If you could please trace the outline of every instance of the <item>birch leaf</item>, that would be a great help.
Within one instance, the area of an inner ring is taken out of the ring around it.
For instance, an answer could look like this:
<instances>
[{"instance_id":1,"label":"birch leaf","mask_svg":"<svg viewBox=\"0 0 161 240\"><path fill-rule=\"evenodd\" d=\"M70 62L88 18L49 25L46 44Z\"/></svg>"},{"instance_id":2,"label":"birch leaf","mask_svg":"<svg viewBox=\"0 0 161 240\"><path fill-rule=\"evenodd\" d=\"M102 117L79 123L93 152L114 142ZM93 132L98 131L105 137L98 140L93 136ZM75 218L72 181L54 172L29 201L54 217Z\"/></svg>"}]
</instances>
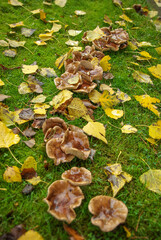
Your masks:
<instances>
[{"instance_id":1,"label":"birch leaf","mask_svg":"<svg viewBox=\"0 0 161 240\"><path fill-rule=\"evenodd\" d=\"M33 179L25 180L28 181L30 184L35 185L36 185L42 181L39 176L35 177L31 178Z\"/></svg>"},{"instance_id":2,"label":"birch leaf","mask_svg":"<svg viewBox=\"0 0 161 240\"><path fill-rule=\"evenodd\" d=\"M9 43L4 40L0 40L0 46L4 47L8 47L9 45Z\"/></svg>"},{"instance_id":3,"label":"birch leaf","mask_svg":"<svg viewBox=\"0 0 161 240\"><path fill-rule=\"evenodd\" d=\"M74 98L70 104L69 106L68 104L68 111L70 116L77 118L79 118L86 115L87 113L87 109L83 103L81 99L77 98Z\"/></svg>"},{"instance_id":4,"label":"birch leaf","mask_svg":"<svg viewBox=\"0 0 161 240\"><path fill-rule=\"evenodd\" d=\"M37 40L39 41L35 41L34 43L39 46L47 45L47 43L41 40Z\"/></svg>"},{"instance_id":5,"label":"birch leaf","mask_svg":"<svg viewBox=\"0 0 161 240\"><path fill-rule=\"evenodd\" d=\"M38 68L38 65L22 65L22 72L25 74L31 74L36 72Z\"/></svg>"},{"instance_id":6,"label":"birch leaf","mask_svg":"<svg viewBox=\"0 0 161 240\"><path fill-rule=\"evenodd\" d=\"M100 61L100 66L102 67L103 71L110 71L111 67L111 65L108 61L112 58L108 55L106 56L104 56Z\"/></svg>"},{"instance_id":7,"label":"birch leaf","mask_svg":"<svg viewBox=\"0 0 161 240\"><path fill-rule=\"evenodd\" d=\"M101 84L100 87L100 91L104 91L106 90L111 94L109 95L113 95L115 92L109 85L105 84Z\"/></svg>"},{"instance_id":8,"label":"birch leaf","mask_svg":"<svg viewBox=\"0 0 161 240\"><path fill-rule=\"evenodd\" d=\"M160 56L161 54L161 47L159 47L155 48L155 49Z\"/></svg>"},{"instance_id":9,"label":"birch leaf","mask_svg":"<svg viewBox=\"0 0 161 240\"><path fill-rule=\"evenodd\" d=\"M122 2L119 0L112 0L115 5L121 7L122 9Z\"/></svg>"},{"instance_id":10,"label":"birch leaf","mask_svg":"<svg viewBox=\"0 0 161 240\"><path fill-rule=\"evenodd\" d=\"M31 100L32 103L42 103L46 100L46 96L45 96L42 94L39 95Z\"/></svg>"},{"instance_id":11,"label":"birch leaf","mask_svg":"<svg viewBox=\"0 0 161 240\"><path fill-rule=\"evenodd\" d=\"M69 39L69 40L65 42L66 45L73 46L78 46L79 42L78 41L74 41Z\"/></svg>"},{"instance_id":12,"label":"birch leaf","mask_svg":"<svg viewBox=\"0 0 161 240\"><path fill-rule=\"evenodd\" d=\"M134 71L134 73L132 75L134 79L142 83L149 83L153 85L153 83L149 75L144 73L140 71Z\"/></svg>"},{"instance_id":13,"label":"birch leaf","mask_svg":"<svg viewBox=\"0 0 161 240\"><path fill-rule=\"evenodd\" d=\"M65 54L56 59L55 64L58 68L60 70L64 64L65 61L69 56L72 51L72 49L70 49L69 52L68 52Z\"/></svg>"},{"instance_id":14,"label":"birch leaf","mask_svg":"<svg viewBox=\"0 0 161 240\"><path fill-rule=\"evenodd\" d=\"M42 42L44 42L52 39L52 36L53 32L48 32L50 33L39 34L39 37Z\"/></svg>"},{"instance_id":15,"label":"birch leaf","mask_svg":"<svg viewBox=\"0 0 161 240\"><path fill-rule=\"evenodd\" d=\"M89 99L94 103L99 103L100 101L99 100L102 94L96 90L95 89L89 93Z\"/></svg>"},{"instance_id":16,"label":"birch leaf","mask_svg":"<svg viewBox=\"0 0 161 240\"><path fill-rule=\"evenodd\" d=\"M8 42L10 46L15 48L19 47L23 47L25 45L26 41L18 41L7 39Z\"/></svg>"},{"instance_id":17,"label":"birch leaf","mask_svg":"<svg viewBox=\"0 0 161 240\"><path fill-rule=\"evenodd\" d=\"M108 108L104 109L105 112L107 116L116 120L117 120L117 119L122 117L124 113L123 110L113 109L106 107Z\"/></svg>"},{"instance_id":18,"label":"birch leaf","mask_svg":"<svg viewBox=\"0 0 161 240\"><path fill-rule=\"evenodd\" d=\"M138 41L137 43L138 47L154 47L150 42L146 42L144 41L139 43Z\"/></svg>"},{"instance_id":19,"label":"birch leaf","mask_svg":"<svg viewBox=\"0 0 161 240\"><path fill-rule=\"evenodd\" d=\"M54 97L50 103L52 105L53 105L54 108L57 109L63 104L67 101L71 99L73 94L71 91L67 90L64 90L62 91L58 94L55 96Z\"/></svg>"},{"instance_id":20,"label":"birch leaf","mask_svg":"<svg viewBox=\"0 0 161 240\"><path fill-rule=\"evenodd\" d=\"M145 187L152 191L157 193L160 194L161 194L161 170L157 169L153 170L150 169L150 170L142 174L139 179L140 179L141 183L145 184Z\"/></svg>"},{"instance_id":21,"label":"birch leaf","mask_svg":"<svg viewBox=\"0 0 161 240\"><path fill-rule=\"evenodd\" d=\"M4 173L3 176L3 178L5 181L10 183L11 182L22 182L22 179L19 168L15 166L11 167L7 167L7 168Z\"/></svg>"},{"instance_id":22,"label":"birch leaf","mask_svg":"<svg viewBox=\"0 0 161 240\"><path fill-rule=\"evenodd\" d=\"M131 99L132 98L125 93L119 90L121 89L118 89L116 93L116 98L122 103L127 102L125 101L130 101Z\"/></svg>"},{"instance_id":23,"label":"birch leaf","mask_svg":"<svg viewBox=\"0 0 161 240\"><path fill-rule=\"evenodd\" d=\"M59 6L60 7L64 7L66 4L67 0L55 0L55 4Z\"/></svg>"},{"instance_id":24,"label":"birch leaf","mask_svg":"<svg viewBox=\"0 0 161 240\"><path fill-rule=\"evenodd\" d=\"M125 125L121 128L122 133L127 133L128 134L132 133L136 133L137 131L138 130L130 125L127 124Z\"/></svg>"},{"instance_id":25,"label":"birch leaf","mask_svg":"<svg viewBox=\"0 0 161 240\"><path fill-rule=\"evenodd\" d=\"M1 86L5 85L3 81L0 79L0 86Z\"/></svg>"},{"instance_id":26,"label":"birch leaf","mask_svg":"<svg viewBox=\"0 0 161 240\"><path fill-rule=\"evenodd\" d=\"M8 49L4 51L3 50L3 54L8 57L12 57L12 58L16 56L17 52L15 49Z\"/></svg>"},{"instance_id":27,"label":"birch leaf","mask_svg":"<svg viewBox=\"0 0 161 240\"><path fill-rule=\"evenodd\" d=\"M35 157L30 156L28 157L27 158L24 162L21 168L21 172L23 169L30 168L34 168L32 169L37 170L37 163L34 158Z\"/></svg>"},{"instance_id":28,"label":"birch leaf","mask_svg":"<svg viewBox=\"0 0 161 240\"><path fill-rule=\"evenodd\" d=\"M157 64L157 66L153 66L147 69L151 72L151 74L157 78L161 79L161 64Z\"/></svg>"},{"instance_id":29,"label":"birch leaf","mask_svg":"<svg viewBox=\"0 0 161 240\"><path fill-rule=\"evenodd\" d=\"M41 68L40 75L46 77L56 77L57 76L53 68Z\"/></svg>"},{"instance_id":30,"label":"birch leaf","mask_svg":"<svg viewBox=\"0 0 161 240\"><path fill-rule=\"evenodd\" d=\"M105 110L106 108L110 108L119 103L119 100L115 97L117 96L111 95L110 94L106 89L100 97L99 100L101 104L103 109Z\"/></svg>"},{"instance_id":31,"label":"birch leaf","mask_svg":"<svg viewBox=\"0 0 161 240\"><path fill-rule=\"evenodd\" d=\"M22 235L22 236L17 239L18 240L44 240L42 236L37 232L33 230L30 230L28 231Z\"/></svg>"},{"instance_id":32,"label":"birch leaf","mask_svg":"<svg viewBox=\"0 0 161 240\"><path fill-rule=\"evenodd\" d=\"M125 14L121 14L123 15L119 16L120 18L128 22L132 23L133 21Z\"/></svg>"},{"instance_id":33,"label":"birch leaf","mask_svg":"<svg viewBox=\"0 0 161 240\"><path fill-rule=\"evenodd\" d=\"M25 37L29 37L37 30L35 29L22 28L21 30L21 34L25 36Z\"/></svg>"},{"instance_id":34,"label":"birch leaf","mask_svg":"<svg viewBox=\"0 0 161 240\"><path fill-rule=\"evenodd\" d=\"M32 91L29 87L28 83L24 82L23 82L18 86L18 90L19 94L25 94L33 92Z\"/></svg>"},{"instance_id":35,"label":"birch leaf","mask_svg":"<svg viewBox=\"0 0 161 240\"><path fill-rule=\"evenodd\" d=\"M20 27L25 25L24 24L23 21L22 21L15 23L11 24L7 24L11 27L10 28Z\"/></svg>"},{"instance_id":36,"label":"birch leaf","mask_svg":"<svg viewBox=\"0 0 161 240\"><path fill-rule=\"evenodd\" d=\"M79 35L82 31L83 30L78 31L80 30L74 30L70 29L69 31L68 29L68 34L71 36L75 36Z\"/></svg>"},{"instance_id":37,"label":"birch leaf","mask_svg":"<svg viewBox=\"0 0 161 240\"><path fill-rule=\"evenodd\" d=\"M75 10L75 12L74 12L77 16L81 16L86 15L86 12L81 10Z\"/></svg>"},{"instance_id":38,"label":"birch leaf","mask_svg":"<svg viewBox=\"0 0 161 240\"><path fill-rule=\"evenodd\" d=\"M8 3L14 6L22 6L24 4L22 3L17 0L8 0Z\"/></svg>"},{"instance_id":39,"label":"birch leaf","mask_svg":"<svg viewBox=\"0 0 161 240\"><path fill-rule=\"evenodd\" d=\"M89 135L91 135L101 140L107 144L107 141L105 137L105 128L103 124L98 122L88 122L88 124L83 127L83 131Z\"/></svg>"},{"instance_id":40,"label":"birch leaf","mask_svg":"<svg viewBox=\"0 0 161 240\"><path fill-rule=\"evenodd\" d=\"M149 135L154 139L161 139L161 120L156 121L158 122L152 124L152 125L149 126Z\"/></svg>"},{"instance_id":41,"label":"birch leaf","mask_svg":"<svg viewBox=\"0 0 161 240\"><path fill-rule=\"evenodd\" d=\"M89 41L95 41L93 40L98 39L106 35L104 33L99 27L98 25L93 31L89 31L85 32L88 33L86 35L86 39Z\"/></svg>"},{"instance_id":42,"label":"birch leaf","mask_svg":"<svg viewBox=\"0 0 161 240\"><path fill-rule=\"evenodd\" d=\"M154 139L152 138L146 138L147 141L153 145L157 145L156 146L158 145Z\"/></svg>"},{"instance_id":43,"label":"birch leaf","mask_svg":"<svg viewBox=\"0 0 161 240\"><path fill-rule=\"evenodd\" d=\"M7 128L5 124L4 123L0 121L0 148L8 148L13 145L18 143L20 140L20 139L19 135L13 133L11 129Z\"/></svg>"}]
</instances>

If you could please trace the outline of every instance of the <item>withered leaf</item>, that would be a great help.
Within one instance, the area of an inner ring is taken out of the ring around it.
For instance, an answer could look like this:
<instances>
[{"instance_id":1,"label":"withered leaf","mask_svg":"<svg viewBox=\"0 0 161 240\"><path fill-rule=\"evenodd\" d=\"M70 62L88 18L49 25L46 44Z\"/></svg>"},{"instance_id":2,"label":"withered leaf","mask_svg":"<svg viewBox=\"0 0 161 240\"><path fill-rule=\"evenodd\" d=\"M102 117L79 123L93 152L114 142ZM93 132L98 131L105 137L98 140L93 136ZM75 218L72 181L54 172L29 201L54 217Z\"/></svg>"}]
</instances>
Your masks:
<instances>
[{"instance_id":1,"label":"withered leaf","mask_svg":"<svg viewBox=\"0 0 161 240\"><path fill-rule=\"evenodd\" d=\"M37 133L34 131L33 130L31 127L26 129L23 131L23 134L27 137L32 137Z\"/></svg>"},{"instance_id":2,"label":"withered leaf","mask_svg":"<svg viewBox=\"0 0 161 240\"><path fill-rule=\"evenodd\" d=\"M32 148L35 144L35 139L33 138L27 141L22 141L30 148Z\"/></svg>"},{"instance_id":3,"label":"withered leaf","mask_svg":"<svg viewBox=\"0 0 161 240\"><path fill-rule=\"evenodd\" d=\"M8 42L10 46L15 48L19 47L23 47L25 45L26 41L18 41L20 42L13 40L7 39Z\"/></svg>"},{"instance_id":4,"label":"withered leaf","mask_svg":"<svg viewBox=\"0 0 161 240\"><path fill-rule=\"evenodd\" d=\"M25 184L27 185L23 188L22 192L24 195L28 195L29 194L33 191L34 187L34 186L30 184Z\"/></svg>"},{"instance_id":5,"label":"withered leaf","mask_svg":"<svg viewBox=\"0 0 161 240\"><path fill-rule=\"evenodd\" d=\"M12 28L19 27L24 26L24 25L23 21L22 21L15 23L11 24L7 24Z\"/></svg>"},{"instance_id":6,"label":"withered leaf","mask_svg":"<svg viewBox=\"0 0 161 240\"><path fill-rule=\"evenodd\" d=\"M45 77L56 77L57 76L53 68L41 68L40 75L44 76Z\"/></svg>"},{"instance_id":7,"label":"withered leaf","mask_svg":"<svg viewBox=\"0 0 161 240\"><path fill-rule=\"evenodd\" d=\"M33 120L34 118L34 113L32 109L28 108L25 108L27 109L23 109L19 114L19 117L22 119L29 120Z\"/></svg>"},{"instance_id":8,"label":"withered leaf","mask_svg":"<svg viewBox=\"0 0 161 240\"><path fill-rule=\"evenodd\" d=\"M37 30L35 29L22 28L21 30L21 34L25 36L25 37L29 37Z\"/></svg>"},{"instance_id":9,"label":"withered leaf","mask_svg":"<svg viewBox=\"0 0 161 240\"><path fill-rule=\"evenodd\" d=\"M79 16L87 15L86 14L86 12L81 10L75 10L74 13Z\"/></svg>"},{"instance_id":10,"label":"withered leaf","mask_svg":"<svg viewBox=\"0 0 161 240\"><path fill-rule=\"evenodd\" d=\"M36 185L41 182L42 182L42 181L38 175L37 177L33 177L32 179L27 180L30 184L35 185Z\"/></svg>"},{"instance_id":11,"label":"withered leaf","mask_svg":"<svg viewBox=\"0 0 161 240\"><path fill-rule=\"evenodd\" d=\"M42 236L37 232L33 230L30 230L28 231L19 238L18 240L31 240L29 239L36 240L44 240Z\"/></svg>"},{"instance_id":12,"label":"withered leaf","mask_svg":"<svg viewBox=\"0 0 161 240\"><path fill-rule=\"evenodd\" d=\"M150 170L142 174L139 179L140 179L140 180L144 185L145 183L145 187L152 191L157 193L160 194L161 194L161 171L160 169L156 169L152 170L150 168Z\"/></svg>"},{"instance_id":13,"label":"withered leaf","mask_svg":"<svg viewBox=\"0 0 161 240\"><path fill-rule=\"evenodd\" d=\"M77 232L78 231L76 231L64 223L63 226L65 230L71 237L70 239L75 240L84 240L84 237L80 236Z\"/></svg>"},{"instance_id":14,"label":"withered leaf","mask_svg":"<svg viewBox=\"0 0 161 240\"><path fill-rule=\"evenodd\" d=\"M22 72L25 74L31 74L36 72L38 68L38 65L22 65Z\"/></svg>"},{"instance_id":15,"label":"withered leaf","mask_svg":"<svg viewBox=\"0 0 161 240\"><path fill-rule=\"evenodd\" d=\"M15 57L17 53L18 52L14 49L8 49L4 51L3 50L3 54L6 56L11 57Z\"/></svg>"},{"instance_id":16,"label":"withered leaf","mask_svg":"<svg viewBox=\"0 0 161 240\"><path fill-rule=\"evenodd\" d=\"M17 0L8 0L8 3L14 6L22 6L24 4L22 3Z\"/></svg>"},{"instance_id":17,"label":"withered leaf","mask_svg":"<svg viewBox=\"0 0 161 240\"><path fill-rule=\"evenodd\" d=\"M2 94L0 94L0 102L6 99L12 97L7 95Z\"/></svg>"},{"instance_id":18,"label":"withered leaf","mask_svg":"<svg viewBox=\"0 0 161 240\"><path fill-rule=\"evenodd\" d=\"M7 182L22 182L22 180L19 168L15 166L11 167L7 167L7 168L3 175L3 179Z\"/></svg>"},{"instance_id":19,"label":"withered leaf","mask_svg":"<svg viewBox=\"0 0 161 240\"><path fill-rule=\"evenodd\" d=\"M75 117L75 118L79 118L86 115L87 113L87 109L83 103L81 99L77 98L74 98L70 104L69 106L68 104L68 109L69 115Z\"/></svg>"},{"instance_id":20,"label":"withered leaf","mask_svg":"<svg viewBox=\"0 0 161 240\"><path fill-rule=\"evenodd\" d=\"M26 180L27 179L31 179L38 176L37 175L37 174L34 168L23 168L23 169L21 173L22 178Z\"/></svg>"},{"instance_id":21,"label":"withered leaf","mask_svg":"<svg viewBox=\"0 0 161 240\"><path fill-rule=\"evenodd\" d=\"M60 7L64 7L66 4L67 0L55 0L55 4L59 6Z\"/></svg>"},{"instance_id":22,"label":"withered leaf","mask_svg":"<svg viewBox=\"0 0 161 240\"><path fill-rule=\"evenodd\" d=\"M152 125L149 126L149 135L154 139L161 139L161 120L156 121L158 122L152 124Z\"/></svg>"}]
</instances>

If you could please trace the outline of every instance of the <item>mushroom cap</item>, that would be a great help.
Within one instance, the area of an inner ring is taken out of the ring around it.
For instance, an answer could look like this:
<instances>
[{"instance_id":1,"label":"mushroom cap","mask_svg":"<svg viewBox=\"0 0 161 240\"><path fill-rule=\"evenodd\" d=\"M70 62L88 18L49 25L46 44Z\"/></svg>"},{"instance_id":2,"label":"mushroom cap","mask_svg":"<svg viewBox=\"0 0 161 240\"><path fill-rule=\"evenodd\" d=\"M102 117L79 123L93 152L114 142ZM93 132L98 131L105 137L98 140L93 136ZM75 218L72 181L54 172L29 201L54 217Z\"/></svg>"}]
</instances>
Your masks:
<instances>
[{"instance_id":1,"label":"mushroom cap","mask_svg":"<svg viewBox=\"0 0 161 240\"><path fill-rule=\"evenodd\" d=\"M65 133L64 138L62 142L61 147L62 151L67 154L71 154L79 158L80 159L86 160L88 157L90 153L90 148L88 138L83 132L73 131L69 131L69 128Z\"/></svg>"},{"instance_id":2,"label":"mushroom cap","mask_svg":"<svg viewBox=\"0 0 161 240\"><path fill-rule=\"evenodd\" d=\"M82 80L81 75L79 73L73 74L69 72L66 71L66 72L61 75L61 77L58 77L54 79L54 82L56 86L59 90L68 89L77 89L80 84L81 86ZM75 78L78 78L78 82L71 84L70 81L75 80Z\"/></svg>"},{"instance_id":3,"label":"mushroom cap","mask_svg":"<svg viewBox=\"0 0 161 240\"><path fill-rule=\"evenodd\" d=\"M88 185L92 182L92 178L91 173L90 171L83 167L80 168L76 167L72 167L71 169L64 172L61 176L62 179L67 180L73 185L78 186Z\"/></svg>"},{"instance_id":4,"label":"mushroom cap","mask_svg":"<svg viewBox=\"0 0 161 240\"><path fill-rule=\"evenodd\" d=\"M65 66L65 71L70 73L75 74L76 73L78 68L80 64L80 62L79 61L75 61L71 59L67 59L64 64Z\"/></svg>"},{"instance_id":5,"label":"mushroom cap","mask_svg":"<svg viewBox=\"0 0 161 240\"><path fill-rule=\"evenodd\" d=\"M67 181L65 180L57 180L50 185L48 189L48 193L46 198L44 200L48 205L49 206L48 211L49 213L59 220L64 221L68 222L66 223L70 223L76 218L76 214L73 209L81 205L81 203L84 198L84 196L80 188L72 185Z\"/></svg>"},{"instance_id":6,"label":"mushroom cap","mask_svg":"<svg viewBox=\"0 0 161 240\"><path fill-rule=\"evenodd\" d=\"M83 80L83 84L80 86L75 90L74 91L74 92L83 93L90 93L97 85L97 84L93 82L91 83L87 82Z\"/></svg>"},{"instance_id":7,"label":"mushroom cap","mask_svg":"<svg viewBox=\"0 0 161 240\"><path fill-rule=\"evenodd\" d=\"M65 130L58 126L54 126L56 127L50 128L48 129L45 135L44 140L46 143L49 139L54 138L63 138L65 131Z\"/></svg>"},{"instance_id":8,"label":"mushroom cap","mask_svg":"<svg viewBox=\"0 0 161 240\"><path fill-rule=\"evenodd\" d=\"M58 126L65 130L67 129L67 126L64 120L58 117L53 117L55 118L50 118L45 120L45 122L44 122L42 127L44 135L45 133L46 135L47 130L50 128L55 128L53 127Z\"/></svg>"},{"instance_id":9,"label":"mushroom cap","mask_svg":"<svg viewBox=\"0 0 161 240\"><path fill-rule=\"evenodd\" d=\"M75 157L71 154L66 154L66 153L62 151L61 146L62 142L62 138L58 139L60 138L52 138L47 142L46 147L46 152L49 158L53 159L54 160L54 164L57 165L59 165L62 161L62 163L66 162L70 162Z\"/></svg>"},{"instance_id":10,"label":"mushroom cap","mask_svg":"<svg viewBox=\"0 0 161 240\"><path fill-rule=\"evenodd\" d=\"M120 45L121 44L127 42L129 40L129 36L127 32L121 28L117 29L116 29L112 31L111 32L110 41Z\"/></svg>"},{"instance_id":11,"label":"mushroom cap","mask_svg":"<svg viewBox=\"0 0 161 240\"><path fill-rule=\"evenodd\" d=\"M117 227L120 223L124 223L126 219L128 212L128 210L125 204L115 198L107 196L99 195L101 196L97 196L91 199L88 206L89 211L94 215L91 219L92 224L100 227L100 228L103 232L107 232L111 231Z\"/></svg>"}]
</instances>

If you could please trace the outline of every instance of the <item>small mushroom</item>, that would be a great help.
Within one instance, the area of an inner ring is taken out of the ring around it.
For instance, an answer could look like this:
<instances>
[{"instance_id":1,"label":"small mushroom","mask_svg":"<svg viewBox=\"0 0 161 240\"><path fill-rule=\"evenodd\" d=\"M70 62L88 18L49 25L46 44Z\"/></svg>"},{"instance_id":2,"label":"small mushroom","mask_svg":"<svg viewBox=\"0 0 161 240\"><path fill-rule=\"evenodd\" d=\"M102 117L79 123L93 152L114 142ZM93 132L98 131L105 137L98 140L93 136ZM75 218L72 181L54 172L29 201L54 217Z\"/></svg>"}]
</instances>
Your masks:
<instances>
[{"instance_id":1,"label":"small mushroom","mask_svg":"<svg viewBox=\"0 0 161 240\"><path fill-rule=\"evenodd\" d=\"M54 160L54 164L57 165L59 165L62 161L62 163L66 162L70 162L75 157L71 154L66 154L63 150L62 152L61 146L62 142L62 138L58 139L60 138L52 138L47 142L46 147L46 152L49 158L53 159Z\"/></svg>"},{"instance_id":2,"label":"small mushroom","mask_svg":"<svg viewBox=\"0 0 161 240\"><path fill-rule=\"evenodd\" d=\"M120 223L124 223L126 219L128 212L128 210L125 204L115 198L107 196L99 195L101 196L97 196L91 199L88 206L89 211L94 215L91 219L92 224L100 227L100 228L103 232L107 232L111 231L117 227Z\"/></svg>"},{"instance_id":3,"label":"small mushroom","mask_svg":"<svg viewBox=\"0 0 161 240\"><path fill-rule=\"evenodd\" d=\"M48 189L48 193L46 198L44 200L48 205L49 206L48 211L49 213L59 220L64 221L65 221L70 224L76 217L76 213L73 209L81 205L81 203L84 198L84 196L80 188L81 187L71 185L68 181L64 180L57 180L50 185Z\"/></svg>"},{"instance_id":4,"label":"small mushroom","mask_svg":"<svg viewBox=\"0 0 161 240\"><path fill-rule=\"evenodd\" d=\"M88 185L92 182L92 178L91 173L90 171L83 167L80 168L76 167L72 167L71 169L64 172L61 176L62 179L67 180L73 185L78 186Z\"/></svg>"},{"instance_id":5,"label":"small mushroom","mask_svg":"<svg viewBox=\"0 0 161 240\"><path fill-rule=\"evenodd\" d=\"M42 127L44 135L45 133L46 135L47 130L50 128L54 128L55 126L59 126L61 128L65 130L67 129L67 126L63 119L59 118L60 117L56 117L54 118L50 118L45 120L45 122L44 122Z\"/></svg>"},{"instance_id":6,"label":"small mushroom","mask_svg":"<svg viewBox=\"0 0 161 240\"><path fill-rule=\"evenodd\" d=\"M64 153L73 155L79 158L80 159L86 160L88 157L90 153L90 150L88 138L83 132L73 131L69 131L69 128L65 133L64 138L61 145L61 148Z\"/></svg>"}]
</instances>

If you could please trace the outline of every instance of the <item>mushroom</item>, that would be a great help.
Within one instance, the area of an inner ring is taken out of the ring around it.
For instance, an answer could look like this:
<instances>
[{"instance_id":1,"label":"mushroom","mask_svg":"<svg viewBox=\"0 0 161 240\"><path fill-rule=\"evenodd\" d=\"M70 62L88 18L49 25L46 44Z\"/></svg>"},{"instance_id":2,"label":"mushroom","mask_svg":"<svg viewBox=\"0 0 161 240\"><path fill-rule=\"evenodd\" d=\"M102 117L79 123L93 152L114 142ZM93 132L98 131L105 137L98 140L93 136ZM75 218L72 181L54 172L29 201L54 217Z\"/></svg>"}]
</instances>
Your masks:
<instances>
[{"instance_id":1,"label":"mushroom","mask_svg":"<svg viewBox=\"0 0 161 240\"><path fill-rule=\"evenodd\" d=\"M121 44L127 42L129 40L129 36L127 32L121 28L117 29L116 29L112 31L111 32L110 41L115 43L116 44L120 45Z\"/></svg>"},{"instance_id":2,"label":"mushroom","mask_svg":"<svg viewBox=\"0 0 161 240\"><path fill-rule=\"evenodd\" d=\"M90 150L88 138L83 132L79 131L70 131L68 128L67 131L65 133L64 138L62 142L61 147L62 151L67 154L71 154L79 158L80 159L86 160L88 157L90 153Z\"/></svg>"},{"instance_id":3,"label":"mushroom","mask_svg":"<svg viewBox=\"0 0 161 240\"><path fill-rule=\"evenodd\" d=\"M126 219L128 212L128 210L125 204L115 198L107 196L99 195L101 196L97 196L91 199L88 206L89 211L94 215L91 219L92 224L100 227L100 228L103 232L107 232L111 231L117 227L120 223L124 223Z\"/></svg>"},{"instance_id":4,"label":"mushroom","mask_svg":"<svg viewBox=\"0 0 161 240\"><path fill-rule=\"evenodd\" d=\"M58 77L54 79L54 82L56 86L59 90L68 89L76 89L81 85L82 81L81 75L78 73L74 74L67 72L64 73L60 76L62 77Z\"/></svg>"},{"instance_id":5,"label":"mushroom","mask_svg":"<svg viewBox=\"0 0 161 240\"><path fill-rule=\"evenodd\" d=\"M46 135L47 130L50 128L54 128L55 126L59 126L61 128L65 130L67 129L67 126L64 120L58 117L54 117L56 118L50 118L45 120L45 122L44 122L42 127L44 135L45 133Z\"/></svg>"},{"instance_id":6,"label":"mushroom","mask_svg":"<svg viewBox=\"0 0 161 240\"><path fill-rule=\"evenodd\" d=\"M83 80L83 84L80 86L75 90L74 91L74 92L83 93L90 93L97 85L97 84L93 82L91 83L87 83L87 82Z\"/></svg>"},{"instance_id":7,"label":"mushroom","mask_svg":"<svg viewBox=\"0 0 161 240\"><path fill-rule=\"evenodd\" d=\"M80 168L76 167L72 167L71 169L64 172L61 176L62 179L67 180L73 185L75 186L79 186L88 185L92 182L92 178L91 173L90 171L83 167Z\"/></svg>"},{"instance_id":8,"label":"mushroom","mask_svg":"<svg viewBox=\"0 0 161 240\"><path fill-rule=\"evenodd\" d=\"M53 138L57 138L62 139L64 135L65 131L65 130L58 126L54 126L56 127L50 128L48 129L45 135L44 140L46 143L49 139Z\"/></svg>"},{"instance_id":9,"label":"mushroom","mask_svg":"<svg viewBox=\"0 0 161 240\"><path fill-rule=\"evenodd\" d=\"M75 157L71 154L66 154L63 150L62 152L61 146L62 142L62 138L58 139L60 138L52 138L47 142L46 147L46 152L49 158L53 159L54 160L54 164L57 165L59 165L62 161L62 163L66 162L70 162Z\"/></svg>"},{"instance_id":10,"label":"mushroom","mask_svg":"<svg viewBox=\"0 0 161 240\"><path fill-rule=\"evenodd\" d=\"M59 220L64 221L65 221L70 224L76 217L76 213L73 209L81 205L81 203L84 198L84 196L80 188L81 187L71 185L68 181L64 180L57 180L50 185L48 189L48 193L46 198L44 200L48 205L49 206L48 211L49 213Z\"/></svg>"}]
</instances>

